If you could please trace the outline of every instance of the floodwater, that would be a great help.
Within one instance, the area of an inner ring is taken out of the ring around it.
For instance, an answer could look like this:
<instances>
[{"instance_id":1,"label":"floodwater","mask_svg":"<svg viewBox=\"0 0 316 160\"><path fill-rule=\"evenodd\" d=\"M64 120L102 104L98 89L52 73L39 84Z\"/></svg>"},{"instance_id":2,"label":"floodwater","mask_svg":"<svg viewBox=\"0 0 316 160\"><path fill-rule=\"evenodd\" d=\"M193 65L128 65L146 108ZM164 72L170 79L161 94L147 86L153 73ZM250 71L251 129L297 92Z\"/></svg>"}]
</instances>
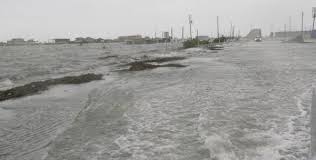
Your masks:
<instances>
[{"instance_id":1,"label":"floodwater","mask_svg":"<svg viewBox=\"0 0 316 160\"><path fill-rule=\"evenodd\" d=\"M237 42L227 45L224 50L216 52L200 49L174 50L172 45L167 50L165 44L147 45L134 45L110 44L103 49L102 45L96 44L79 46L73 45L2 47L0 51L0 87L7 88L38 80L90 72L104 74L104 80L78 85L60 85L40 94L0 103L0 159L9 160L31 160L35 159L56 160L217 160L302 160L308 159L310 147L310 112L312 89L316 82L316 44L287 44L274 41L259 42ZM184 68L164 68L135 72L117 72L123 64L145 57L185 56L187 59L169 63L176 63L188 65Z\"/></svg>"}]
</instances>

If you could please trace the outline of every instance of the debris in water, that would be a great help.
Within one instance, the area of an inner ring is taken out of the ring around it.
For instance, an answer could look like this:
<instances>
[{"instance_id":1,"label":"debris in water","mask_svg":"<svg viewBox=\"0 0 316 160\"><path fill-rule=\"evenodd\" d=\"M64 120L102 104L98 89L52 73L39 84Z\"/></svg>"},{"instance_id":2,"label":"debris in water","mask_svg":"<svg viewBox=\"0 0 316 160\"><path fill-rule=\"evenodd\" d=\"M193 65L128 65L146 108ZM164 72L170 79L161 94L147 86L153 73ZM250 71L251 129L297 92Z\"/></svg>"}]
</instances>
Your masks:
<instances>
[{"instance_id":1,"label":"debris in water","mask_svg":"<svg viewBox=\"0 0 316 160\"><path fill-rule=\"evenodd\" d=\"M127 70L132 71L140 71L149 69L153 69L161 67L178 67L176 68L182 67L186 67L185 65L177 64L173 64L157 65L151 64L143 62L135 62L133 63L132 63L130 68Z\"/></svg>"},{"instance_id":2,"label":"debris in water","mask_svg":"<svg viewBox=\"0 0 316 160\"><path fill-rule=\"evenodd\" d=\"M97 59L103 60L111 58L117 58L119 56L115 55L108 55L110 56L100 57Z\"/></svg>"},{"instance_id":3,"label":"debris in water","mask_svg":"<svg viewBox=\"0 0 316 160\"><path fill-rule=\"evenodd\" d=\"M126 65L131 65L139 63L162 63L171 61L175 61L182 60L186 59L186 57L159 57L154 59L150 59L134 62L132 62Z\"/></svg>"},{"instance_id":4,"label":"debris in water","mask_svg":"<svg viewBox=\"0 0 316 160\"><path fill-rule=\"evenodd\" d=\"M25 85L2 91L0 91L0 101L3 101L15 98L24 97L24 96L33 95L39 93L40 91L44 91L48 89L49 85L50 86L61 84L80 84L90 82L96 80L102 80L103 75L99 74L85 74L83 75L75 76L71 76L60 78L48 80L37 82L33 82Z\"/></svg>"}]
</instances>

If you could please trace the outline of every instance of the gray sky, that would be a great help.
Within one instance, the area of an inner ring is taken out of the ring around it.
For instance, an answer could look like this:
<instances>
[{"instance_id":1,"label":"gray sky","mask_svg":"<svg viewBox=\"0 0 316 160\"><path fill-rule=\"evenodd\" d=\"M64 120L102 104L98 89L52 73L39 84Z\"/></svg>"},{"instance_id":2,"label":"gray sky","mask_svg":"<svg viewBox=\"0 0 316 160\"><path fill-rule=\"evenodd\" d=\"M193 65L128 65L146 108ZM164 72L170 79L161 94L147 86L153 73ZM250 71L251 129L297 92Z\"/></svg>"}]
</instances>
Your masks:
<instances>
[{"instance_id":1,"label":"gray sky","mask_svg":"<svg viewBox=\"0 0 316 160\"><path fill-rule=\"evenodd\" d=\"M172 26L175 34L181 36L181 27L185 26L186 35L188 36L188 15L192 13L194 22L194 29L199 29L200 35L215 35L216 29L216 15L220 16L220 21L221 33L229 33L230 21L240 30L242 34L246 34L253 27L262 28L265 35L272 31L276 31L283 30L285 24L289 25L289 17L292 16L292 29L299 29L301 12L305 11L305 21L306 28L310 28L312 22L311 13L312 7L316 5L316 0L0 0L0 22L1 26L0 35L0 41L4 41L8 39L20 37L28 39L33 38L43 41L54 38L62 38L67 37L72 38L80 36L85 36L108 38L113 38L120 35L138 34L154 36L155 31L160 36L162 31L169 31Z\"/></svg>"}]
</instances>

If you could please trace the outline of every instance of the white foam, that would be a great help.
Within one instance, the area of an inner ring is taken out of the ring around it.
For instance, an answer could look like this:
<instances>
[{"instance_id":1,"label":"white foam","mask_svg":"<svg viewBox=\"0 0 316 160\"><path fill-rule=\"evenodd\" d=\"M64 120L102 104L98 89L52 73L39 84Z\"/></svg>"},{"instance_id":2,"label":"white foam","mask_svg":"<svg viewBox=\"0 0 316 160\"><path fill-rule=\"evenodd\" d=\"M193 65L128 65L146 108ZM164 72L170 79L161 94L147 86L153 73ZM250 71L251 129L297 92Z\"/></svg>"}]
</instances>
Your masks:
<instances>
[{"instance_id":1,"label":"white foam","mask_svg":"<svg viewBox=\"0 0 316 160\"><path fill-rule=\"evenodd\" d=\"M15 84L9 79L7 78L0 81L0 89L2 90L10 88Z\"/></svg>"},{"instance_id":2,"label":"white foam","mask_svg":"<svg viewBox=\"0 0 316 160\"><path fill-rule=\"evenodd\" d=\"M214 136L210 136L205 139L205 144L209 150L211 159L228 160L233 160L237 159L237 157L233 150L233 146L231 142L227 138L217 135L212 135Z\"/></svg>"}]
</instances>

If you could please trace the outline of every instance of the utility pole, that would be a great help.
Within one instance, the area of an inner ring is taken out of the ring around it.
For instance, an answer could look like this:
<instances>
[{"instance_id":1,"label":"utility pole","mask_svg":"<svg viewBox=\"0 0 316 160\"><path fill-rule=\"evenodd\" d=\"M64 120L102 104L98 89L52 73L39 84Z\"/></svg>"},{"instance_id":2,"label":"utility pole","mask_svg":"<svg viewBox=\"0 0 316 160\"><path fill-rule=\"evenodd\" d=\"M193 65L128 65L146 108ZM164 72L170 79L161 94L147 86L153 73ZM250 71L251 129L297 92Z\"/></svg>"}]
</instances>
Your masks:
<instances>
[{"instance_id":1,"label":"utility pole","mask_svg":"<svg viewBox=\"0 0 316 160\"><path fill-rule=\"evenodd\" d=\"M196 38L198 47L199 47L199 32L197 28L197 34Z\"/></svg>"},{"instance_id":2,"label":"utility pole","mask_svg":"<svg viewBox=\"0 0 316 160\"><path fill-rule=\"evenodd\" d=\"M284 39L288 38L287 37L287 35L286 24L284 24Z\"/></svg>"},{"instance_id":3,"label":"utility pole","mask_svg":"<svg viewBox=\"0 0 316 160\"><path fill-rule=\"evenodd\" d=\"M217 35L218 41L220 37L219 28L219 17L217 15Z\"/></svg>"},{"instance_id":4,"label":"utility pole","mask_svg":"<svg viewBox=\"0 0 316 160\"><path fill-rule=\"evenodd\" d=\"M192 41L192 23L193 23L192 19L192 15L189 15L189 19L190 31L190 38Z\"/></svg>"},{"instance_id":5,"label":"utility pole","mask_svg":"<svg viewBox=\"0 0 316 160\"><path fill-rule=\"evenodd\" d=\"M235 36L235 26L233 26L232 37L234 40Z\"/></svg>"},{"instance_id":6,"label":"utility pole","mask_svg":"<svg viewBox=\"0 0 316 160\"><path fill-rule=\"evenodd\" d=\"M199 33L198 29L196 30L197 34L196 37L200 36L199 35Z\"/></svg>"},{"instance_id":7,"label":"utility pole","mask_svg":"<svg viewBox=\"0 0 316 160\"><path fill-rule=\"evenodd\" d=\"M289 20L289 29L288 29L290 33L292 30L292 17L290 15Z\"/></svg>"},{"instance_id":8,"label":"utility pole","mask_svg":"<svg viewBox=\"0 0 316 160\"><path fill-rule=\"evenodd\" d=\"M230 24L231 25L230 28L230 38L234 37L232 35L233 25L231 21Z\"/></svg>"},{"instance_id":9,"label":"utility pole","mask_svg":"<svg viewBox=\"0 0 316 160\"><path fill-rule=\"evenodd\" d=\"M157 32L155 32L155 40L157 44L159 41L157 37Z\"/></svg>"},{"instance_id":10,"label":"utility pole","mask_svg":"<svg viewBox=\"0 0 316 160\"><path fill-rule=\"evenodd\" d=\"M316 30L315 29L315 25L316 13L316 7L313 7L313 26L312 31Z\"/></svg>"},{"instance_id":11,"label":"utility pole","mask_svg":"<svg viewBox=\"0 0 316 160\"><path fill-rule=\"evenodd\" d=\"M171 39L173 39L173 28L171 28Z\"/></svg>"},{"instance_id":12,"label":"utility pole","mask_svg":"<svg viewBox=\"0 0 316 160\"><path fill-rule=\"evenodd\" d=\"M304 30L304 12L302 12L302 16L301 19L302 17L301 22L301 30L303 36Z\"/></svg>"},{"instance_id":13,"label":"utility pole","mask_svg":"<svg viewBox=\"0 0 316 160\"><path fill-rule=\"evenodd\" d=\"M184 39L184 27L182 27L182 42Z\"/></svg>"}]
</instances>

